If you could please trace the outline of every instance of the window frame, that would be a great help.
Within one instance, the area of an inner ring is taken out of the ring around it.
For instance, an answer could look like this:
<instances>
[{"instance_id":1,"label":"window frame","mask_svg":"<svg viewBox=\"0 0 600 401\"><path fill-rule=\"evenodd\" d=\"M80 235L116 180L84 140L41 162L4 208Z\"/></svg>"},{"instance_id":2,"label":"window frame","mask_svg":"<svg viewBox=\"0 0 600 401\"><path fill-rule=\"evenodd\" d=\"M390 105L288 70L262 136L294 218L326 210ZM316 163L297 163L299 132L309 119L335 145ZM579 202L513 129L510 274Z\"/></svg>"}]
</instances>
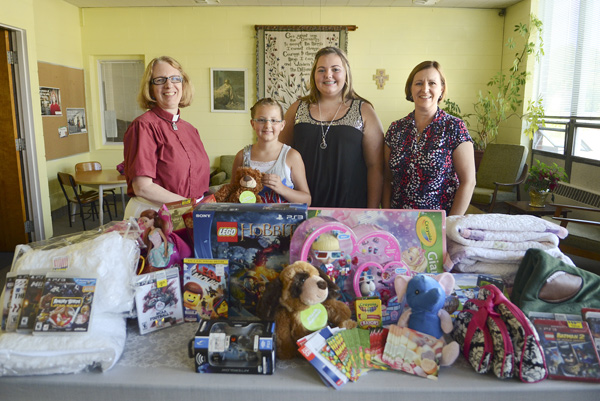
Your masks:
<instances>
[{"instance_id":1,"label":"window frame","mask_svg":"<svg viewBox=\"0 0 600 401\"><path fill-rule=\"evenodd\" d=\"M105 98L105 88L103 84L104 81L102 63L140 63L142 70L142 76L145 69L145 57L140 55L122 56L100 56L96 57L96 64L98 92L98 97L100 112L101 142L103 146L111 147L116 146L123 146L123 141L109 141L106 132L105 113L106 109ZM135 84L139 88L139 79ZM145 110L140 109L140 116Z\"/></svg>"}]
</instances>

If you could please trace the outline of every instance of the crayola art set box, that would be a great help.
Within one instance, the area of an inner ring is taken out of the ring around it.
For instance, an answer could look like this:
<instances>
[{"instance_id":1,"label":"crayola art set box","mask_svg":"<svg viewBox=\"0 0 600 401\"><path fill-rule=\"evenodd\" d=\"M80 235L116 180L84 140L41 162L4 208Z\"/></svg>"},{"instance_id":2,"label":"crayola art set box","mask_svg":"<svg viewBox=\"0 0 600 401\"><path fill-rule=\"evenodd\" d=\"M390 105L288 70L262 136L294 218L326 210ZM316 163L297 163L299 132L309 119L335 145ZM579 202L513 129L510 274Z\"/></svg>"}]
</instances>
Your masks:
<instances>
[{"instance_id":1,"label":"crayola art set box","mask_svg":"<svg viewBox=\"0 0 600 401\"><path fill-rule=\"evenodd\" d=\"M446 249L445 221L446 217L445 211L437 210L389 209L348 209L326 208L309 208L308 213L309 218L316 216L325 216L332 217L351 228L366 224L376 226L394 236L397 240L400 247L402 261L415 273L443 273L443 259Z\"/></svg>"},{"instance_id":2,"label":"crayola art set box","mask_svg":"<svg viewBox=\"0 0 600 401\"><path fill-rule=\"evenodd\" d=\"M257 305L267 283L276 278L289 263L290 241L297 226L306 220L307 208L305 204L253 204L210 203L197 205L193 213L194 245L195 258L204 259L227 259L229 263L229 293L230 299L229 316L255 316Z\"/></svg>"}]
</instances>

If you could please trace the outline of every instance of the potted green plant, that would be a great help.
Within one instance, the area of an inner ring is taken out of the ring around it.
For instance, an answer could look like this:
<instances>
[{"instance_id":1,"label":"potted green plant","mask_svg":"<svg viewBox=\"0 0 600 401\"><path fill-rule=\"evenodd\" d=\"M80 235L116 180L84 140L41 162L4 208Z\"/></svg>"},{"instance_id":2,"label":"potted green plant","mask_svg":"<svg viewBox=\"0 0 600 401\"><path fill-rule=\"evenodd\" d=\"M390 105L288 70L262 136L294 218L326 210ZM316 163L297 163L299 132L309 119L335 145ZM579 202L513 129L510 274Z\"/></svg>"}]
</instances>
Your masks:
<instances>
[{"instance_id":1,"label":"potted green plant","mask_svg":"<svg viewBox=\"0 0 600 401\"><path fill-rule=\"evenodd\" d=\"M530 206L535 207L544 207L547 196L555 189L560 181L567 181L568 177L564 169L555 163L548 165L536 159L529 171L528 176L524 183L524 187L530 196Z\"/></svg>"},{"instance_id":2,"label":"potted green plant","mask_svg":"<svg viewBox=\"0 0 600 401\"><path fill-rule=\"evenodd\" d=\"M526 70L521 68L529 55L533 55L537 58L543 54L543 43L541 38L542 22L532 15L529 24L520 23L516 25L514 30L523 38L523 47L516 53L511 68L506 71L500 70L487 83L488 89L484 91L479 91L476 101L473 105L473 113L462 114L459 106L447 98L444 104L444 110L451 114L463 119L467 125L473 139L476 150L483 151L488 144L496 140L500 123L512 116L516 116L527 121L527 128L522 132L531 139L540 126L544 126L544 111L541 98L534 101L529 101L525 115L519 114L519 110L523 102L522 93L530 74ZM507 40L506 46L510 49L515 49L516 43L512 37Z\"/></svg>"}]
</instances>

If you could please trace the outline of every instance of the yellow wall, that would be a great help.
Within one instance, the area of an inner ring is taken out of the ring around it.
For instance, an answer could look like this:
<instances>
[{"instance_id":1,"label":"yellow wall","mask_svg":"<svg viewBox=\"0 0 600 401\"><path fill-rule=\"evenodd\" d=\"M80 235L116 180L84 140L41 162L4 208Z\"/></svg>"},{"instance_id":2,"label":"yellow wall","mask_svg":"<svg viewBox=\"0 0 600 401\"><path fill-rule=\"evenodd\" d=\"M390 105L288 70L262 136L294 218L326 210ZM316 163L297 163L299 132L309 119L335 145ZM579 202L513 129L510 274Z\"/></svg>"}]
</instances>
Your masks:
<instances>
[{"instance_id":1,"label":"yellow wall","mask_svg":"<svg viewBox=\"0 0 600 401\"><path fill-rule=\"evenodd\" d=\"M61 0L34 0L35 35L36 39L37 61L67 66L73 68L84 68L83 61L80 16L80 9ZM89 160L90 154L86 153L49 161L47 163L47 177L50 196L50 209L55 210L67 204L56 178L56 173L60 171L74 172L74 166L76 162ZM35 93L33 99L39 99L39 94Z\"/></svg>"},{"instance_id":2,"label":"yellow wall","mask_svg":"<svg viewBox=\"0 0 600 401\"><path fill-rule=\"evenodd\" d=\"M48 186L41 184L44 218L47 236L51 235L50 211L62 206L64 202L55 178L57 170L72 170L76 160L98 160L107 166L114 166L123 159L121 146L102 145L96 64L97 58L128 55L141 56L147 61L159 55L171 55L182 63L194 83L196 96L192 106L182 110L182 116L199 129L213 165L220 154L233 154L253 140L248 113L210 113L209 68L225 68L248 69L250 105L256 99L254 25L356 25L359 29L349 33L348 51L356 92L372 101L386 131L391 122L404 116L412 110L412 103L404 100L403 89L407 75L415 64L426 59L435 59L441 63L447 76L450 98L458 103L465 112L470 112L477 92L503 63L503 45L505 32L511 35L513 22L508 23L509 16L521 21L530 6L530 0L526 0L508 9L507 18L498 15L498 10L421 8L343 7L190 7L79 9L60 0L0 0L0 23L27 31L35 130L40 177L48 177ZM45 158L39 102L37 60L85 69L90 152L46 163ZM383 90L377 90L372 77L379 68L384 68L390 78ZM518 133L507 141L519 142Z\"/></svg>"},{"instance_id":3,"label":"yellow wall","mask_svg":"<svg viewBox=\"0 0 600 401\"><path fill-rule=\"evenodd\" d=\"M83 56L88 69L94 70L97 55L144 55L147 60L165 54L178 58L192 79L196 90L194 104L181 112L182 116L198 128L214 165L218 155L235 153L253 139L248 114L210 113L209 68L246 68L249 72L249 103L255 101L255 25L267 24L296 25L358 25L358 30L349 33L348 51L356 91L372 102L386 130L391 122L402 117L412 110L412 103L404 100L403 89L406 78L413 66L426 59L435 59L441 63L447 75L451 98L468 111L478 91L501 65L504 18L498 15L498 10L406 8L258 7L194 7L190 8L126 8L86 9L82 11ZM384 68L390 79L383 90L377 90L372 77L378 68ZM91 132L99 133L100 111L97 102L92 99L94 108L88 120ZM97 151L117 162L115 152L102 147L98 133L96 140ZM91 93L97 93L95 75L89 74Z\"/></svg>"}]
</instances>

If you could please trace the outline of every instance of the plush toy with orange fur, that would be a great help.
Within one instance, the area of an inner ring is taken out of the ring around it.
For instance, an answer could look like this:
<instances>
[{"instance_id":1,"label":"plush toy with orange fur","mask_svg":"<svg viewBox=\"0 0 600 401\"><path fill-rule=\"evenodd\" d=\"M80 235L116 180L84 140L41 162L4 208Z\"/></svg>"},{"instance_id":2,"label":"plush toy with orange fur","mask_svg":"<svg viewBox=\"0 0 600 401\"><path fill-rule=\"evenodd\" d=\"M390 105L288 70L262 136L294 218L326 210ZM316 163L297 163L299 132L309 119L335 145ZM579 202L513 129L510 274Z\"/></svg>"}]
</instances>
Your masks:
<instances>
[{"instance_id":1,"label":"plush toy with orange fur","mask_svg":"<svg viewBox=\"0 0 600 401\"><path fill-rule=\"evenodd\" d=\"M267 286L258 305L259 316L263 319L275 320L276 334L276 350L278 359L290 359L298 355L298 348L296 341L312 332L317 331L329 324L345 328L353 328L357 326L356 322L351 319L351 311L347 305L336 299L339 295L339 288L319 269L304 261L298 261L286 267L275 280L271 281Z\"/></svg>"},{"instance_id":2,"label":"plush toy with orange fur","mask_svg":"<svg viewBox=\"0 0 600 401\"><path fill-rule=\"evenodd\" d=\"M262 199L258 194L263 190L262 177L262 173L258 170L248 167L239 167L236 171L234 176L230 182L219 189L214 195L217 202L242 203L263 203Z\"/></svg>"}]
</instances>

